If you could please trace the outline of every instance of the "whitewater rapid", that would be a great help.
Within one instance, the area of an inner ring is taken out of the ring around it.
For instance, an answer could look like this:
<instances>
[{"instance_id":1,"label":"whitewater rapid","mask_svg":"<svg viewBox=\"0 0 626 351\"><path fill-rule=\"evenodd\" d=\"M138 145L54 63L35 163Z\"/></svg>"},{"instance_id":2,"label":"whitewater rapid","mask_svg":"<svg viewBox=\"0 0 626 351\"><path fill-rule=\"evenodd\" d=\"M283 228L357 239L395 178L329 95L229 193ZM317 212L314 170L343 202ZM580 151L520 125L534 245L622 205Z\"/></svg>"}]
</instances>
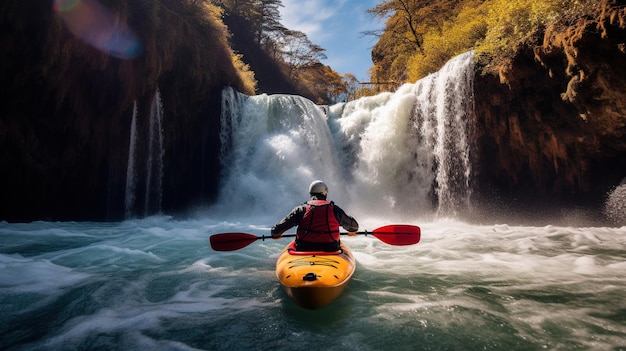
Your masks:
<instances>
[{"instance_id":1,"label":"whitewater rapid","mask_svg":"<svg viewBox=\"0 0 626 351\"><path fill-rule=\"evenodd\" d=\"M21 224L0 223L0 350L293 350L313 347L334 350L620 350L626 348L626 298L626 227L511 226L506 224L474 225L452 220L413 223L422 227L422 241L414 246L389 246L371 237L360 236L344 238L358 260L356 273L342 296L326 308L314 312L300 308L283 293L274 275L275 261L286 240L262 240L235 252L212 252L207 238L213 233L239 231L260 235L267 234L270 223L250 221L244 215L231 222L209 217L181 220L160 216L114 223L75 223L37 222ZM363 227L371 230L385 222L365 222Z\"/></svg>"}]
</instances>

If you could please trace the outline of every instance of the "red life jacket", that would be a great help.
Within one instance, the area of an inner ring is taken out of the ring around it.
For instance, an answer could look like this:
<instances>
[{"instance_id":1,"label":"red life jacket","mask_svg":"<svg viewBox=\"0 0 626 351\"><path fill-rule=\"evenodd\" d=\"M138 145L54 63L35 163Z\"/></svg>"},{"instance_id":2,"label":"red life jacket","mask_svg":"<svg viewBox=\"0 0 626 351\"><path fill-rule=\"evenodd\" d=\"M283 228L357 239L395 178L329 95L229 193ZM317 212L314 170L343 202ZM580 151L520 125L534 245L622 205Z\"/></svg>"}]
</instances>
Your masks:
<instances>
[{"instance_id":1,"label":"red life jacket","mask_svg":"<svg viewBox=\"0 0 626 351\"><path fill-rule=\"evenodd\" d=\"M334 203L324 200L312 200L307 202L306 211L297 229L296 241L300 240L313 243L338 243L340 239L339 224L334 215Z\"/></svg>"}]
</instances>

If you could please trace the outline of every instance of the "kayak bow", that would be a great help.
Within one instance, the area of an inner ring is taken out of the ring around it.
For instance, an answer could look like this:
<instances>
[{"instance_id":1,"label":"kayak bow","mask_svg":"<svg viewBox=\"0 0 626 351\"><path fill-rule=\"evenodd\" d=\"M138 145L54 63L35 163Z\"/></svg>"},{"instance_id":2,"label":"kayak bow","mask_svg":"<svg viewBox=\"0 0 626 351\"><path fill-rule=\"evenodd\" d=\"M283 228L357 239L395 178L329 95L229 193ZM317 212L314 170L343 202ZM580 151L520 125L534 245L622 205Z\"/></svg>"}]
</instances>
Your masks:
<instances>
[{"instance_id":1,"label":"kayak bow","mask_svg":"<svg viewBox=\"0 0 626 351\"><path fill-rule=\"evenodd\" d=\"M346 287L356 268L356 262L349 248L342 243L341 250L334 252L296 252L293 241L281 252L276 265L276 275L285 293L299 306L309 309L319 309L329 304L339 297Z\"/></svg>"}]
</instances>

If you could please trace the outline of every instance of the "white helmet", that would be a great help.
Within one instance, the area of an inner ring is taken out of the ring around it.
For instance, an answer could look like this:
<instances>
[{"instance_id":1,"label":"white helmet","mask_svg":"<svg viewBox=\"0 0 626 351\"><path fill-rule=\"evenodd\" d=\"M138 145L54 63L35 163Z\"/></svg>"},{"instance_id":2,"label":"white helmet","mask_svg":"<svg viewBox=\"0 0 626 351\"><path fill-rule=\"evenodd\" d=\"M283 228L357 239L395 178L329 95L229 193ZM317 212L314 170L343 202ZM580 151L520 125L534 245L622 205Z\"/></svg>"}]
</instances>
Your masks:
<instances>
[{"instance_id":1,"label":"white helmet","mask_svg":"<svg viewBox=\"0 0 626 351\"><path fill-rule=\"evenodd\" d=\"M328 192L328 188L326 184L322 181L320 180L316 180L311 183L309 187L309 193L312 194L320 194L326 197Z\"/></svg>"}]
</instances>

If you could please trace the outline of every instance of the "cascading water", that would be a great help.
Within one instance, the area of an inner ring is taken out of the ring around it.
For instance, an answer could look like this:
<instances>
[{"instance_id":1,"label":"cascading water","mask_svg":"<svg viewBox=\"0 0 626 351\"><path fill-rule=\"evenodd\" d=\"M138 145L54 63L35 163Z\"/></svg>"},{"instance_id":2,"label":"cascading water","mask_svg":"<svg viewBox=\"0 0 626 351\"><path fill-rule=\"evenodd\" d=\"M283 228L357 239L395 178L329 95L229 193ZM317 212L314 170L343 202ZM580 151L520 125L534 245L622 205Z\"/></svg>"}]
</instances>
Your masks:
<instances>
[{"instance_id":1,"label":"cascading water","mask_svg":"<svg viewBox=\"0 0 626 351\"><path fill-rule=\"evenodd\" d=\"M270 96L264 95L249 97L239 94L227 88L223 93L222 124L221 138L223 147L221 157L224 173L219 203L226 213L239 214L243 209L248 213L259 213L265 209L269 200L284 210L294 204L293 200L307 195L301 191L306 188L313 178L322 178L333 184L341 184L343 180L338 173L338 162L334 148L334 142L322 110L310 101L299 96L279 95Z\"/></svg>"},{"instance_id":2,"label":"cascading water","mask_svg":"<svg viewBox=\"0 0 626 351\"><path fill-rule=\"evenodd\" d=\"M126 178L125 199L125 218L130 218L132 214L132 211L135 205L136 170L135 167L136 152L137 136L137 118L138 110L137 103L135 100L134 104L130 130L128 161Z\"/></svg>"},{"instance_id":3,"label":"cascading water","mask_svg":"<svg viewBox=\"0 0 626 351\"><path fill-rule=\"evenodd\" d=\"M468 127L473 115L473 52L468 52L453 59L439 71L413 84L406 84L393 94L388 93L361 99L346 104L330 107L335 121L340 150L352 150L345 163L353 165L352 193L361 194L356 205L369 213L377 213L388 208L388 214L399 213L411 216L430 213L433 209L441 216L455 215L467 208L470 194L469 180L471 167L469 162Z\"/></svg>"},{"instance_id":4,"label":"cascading water","mask_svg":"<svg viewBox=\"0 0 626 351\"><path fill-rule=\"evenodd\" d=\"M163 163L164 148L162 124L163 108L159 90L157 89L151 104L146 138L144 139L147 144L145 149L138 144L141 140L141 130L138 126L138 109L137 102L134 103L133 114L131 121L125 195L125 217L130 218L141 212L137 207L137 198L143 194L138 194L137 184L140 179L145 185L143 196L143 212L145 216L156 213L160 213L161 209L162 195ZM138 159L145 159L145 169L138 163Z\"/></svg>"},{"instance_id":5,"label":"cascading water","mask_svg":"<svg viewBox=\"0 0 626 351\"><path fill-rule=\"evenodd\" d=\"M150 109L150 118L148 148L145 205L145 216L154 213L160 213L161 209L162 195L163 161L163 156L164 152L163 145L163 134L162 125L163 111L162 102L159 89L157 87Z\"/></svg>"},{"instance_id":6,"label":"cascading water","mask_svg":"<svg viewBox=\"0 0 626 351\"><path fill-rule=\"evenodd\" d=\"M406 84L394 93L386 93L328 107L328 113L303 97L282 95L263 95L248 97L227 89L223 92L222 125L222 164L224 171L219 206L230 211L260 214L267 211L267 202L271 201L275 211L288 210L298 201L305 198L307 185L314 179L324 179L330 185L332 199L350 209L351 213L394 217L438 214L443 216L454 215L467 208L470 194L470 173L468 130L473 114L472 80L473 74L473 53L469 52L453 59L439 71L413 84Z\"/></svg>"},{"instance_id":7,"label":"cascading water","mask_svg":"<svg viewBox=\"0 0 626 351\"><path fill-rule=\"evenodd\" d=\"M470 150L468 138L469 126L473 125L474 110L473 95L473 54L469 52L458 57L446 65L439 71L417 82L415 88L417 99L415 106L413 124L416 132L418 148L424 155L419 157L426 170L434 169L435 181L434 189L438 204L437 208L438 214L443 216L454 215L468 208L471 193L470 182L471 171L470 158ZM428 150L435 150L430 156Z\"/></svg>"}]
</instances>

